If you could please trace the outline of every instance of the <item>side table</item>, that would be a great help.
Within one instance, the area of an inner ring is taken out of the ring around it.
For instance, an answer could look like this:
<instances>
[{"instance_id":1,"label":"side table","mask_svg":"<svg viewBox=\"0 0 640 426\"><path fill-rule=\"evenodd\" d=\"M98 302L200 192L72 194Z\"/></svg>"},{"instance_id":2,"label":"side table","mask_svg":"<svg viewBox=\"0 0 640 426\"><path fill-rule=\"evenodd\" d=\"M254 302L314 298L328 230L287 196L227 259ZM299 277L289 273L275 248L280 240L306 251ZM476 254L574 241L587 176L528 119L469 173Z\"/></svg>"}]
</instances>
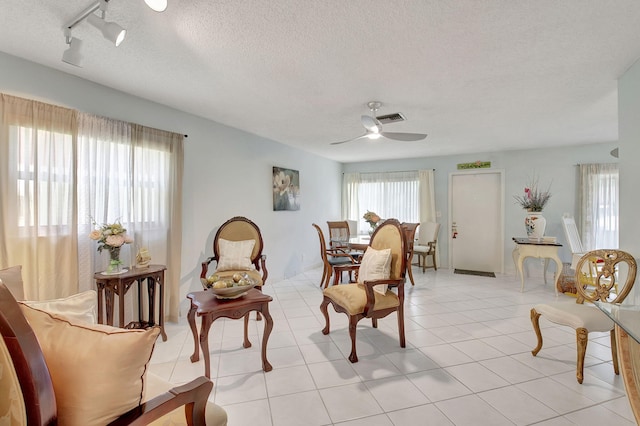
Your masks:
<instances>
[{"instance_id":1,"label":"side table","mask_svg":"<svg viewBox=\"0 0 640 426\"><path fill-rule=\"evenodd\" d=\"M119 313L119 328L143 328L156 325L155 320L155 302L156 284L158 288L158 324L161 330L163 341L168 340L164 328L164 272L167 266L161 265L150 265L146 268L133 268L121 274L111 274L95 273L94 278L96 282L98 294L98 323L104 324L104 313L106 309L106 324L113 326L114 296L118 294ZM134 283L138 283L138 321L134 321L124 325L124 302L125 294ZM147 281L147 287L149 307L149 320L143 320L142 297L142 287L145 280Z\"/></svg>"},{"instance_id":2,"label":"side table","mask_svg":"<svg viewBox=\"0 0 640 426\"><path fill-rule=\"evenodd\" d=\"M546 272L549 258L556 263L556 270L554 284L555 294L558 295L558 285L563 266L558 254L558 249L563 246L558 243L545 242L532 240L528 238L512 238L516 245L512 253L513 260L516 267L516 274L519 274L521 279L521 292L524 292L524 271L523 267L525 258L530 257L545 259L543 277L546 285Z\"/></svg>"},{"instance_id":3,"label":"side table","mask_svg":"<svg viewBox=\"0 0 640 426\"><path fill-rule=\"evenodd\" d=\"M253 288L248 291L246 295L236 299L219 299L210 291L201 291L189 293L187 297L192 302L188 315L188 320L194 339L194 352L190 359L192 363L199 360L199 353L198 338L195 319L196 315L202 318L199 340L205 364L205 376L210 379L210 358L208 336L212 323L217 319L221 317L236 319L244 318L244 348L251 347L251 343L248 339L248 329L249 313L254 310L263 314L265 321L261 353L262 367L265 372L271 371L272 367L267 358L266 352L268 339L273 327L273 321L267 305L273 300L271 296L263 294L260 290Z\"/></svg>"}]
</instances>

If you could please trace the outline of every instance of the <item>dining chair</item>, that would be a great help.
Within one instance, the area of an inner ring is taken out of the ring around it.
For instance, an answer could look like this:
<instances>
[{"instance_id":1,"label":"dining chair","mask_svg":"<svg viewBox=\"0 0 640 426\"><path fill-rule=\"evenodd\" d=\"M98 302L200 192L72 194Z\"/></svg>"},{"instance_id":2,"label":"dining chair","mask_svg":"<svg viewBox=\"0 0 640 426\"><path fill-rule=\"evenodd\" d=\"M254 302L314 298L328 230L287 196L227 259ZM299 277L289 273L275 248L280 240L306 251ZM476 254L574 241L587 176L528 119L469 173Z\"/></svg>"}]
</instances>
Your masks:
<instances>
[{"instance_id":1,"label":"dining chair","mask_svg":"<svg viewBox=\"0 0 640 426\"><path fill-rule=\"evenodd\" d=\"M331 277L334 273L339 274L341 273L333 270L337 266L357 263L357 260L343 249L341 248L327 247L322 229L317 224L313 223L312 225L316 230L319 238L320 248L320 253L323 264L323 274L321 280L320 287L327 288L329 284ZM350 276L351 281L351 273L349 270Z\"/></svg>"},{"instance_id":2,"label":"dining chair","mask_svg":"<svg viewBox=\"0 0 640 426\"><path fill-rule=\"evenodd\" d=\"M587 347L589 332L609 332L611 344L613 366L615 374L619 374L616 342L613 321L597 307L593 304L596 300L605 303L620 303L625 300L635 282L637 267L635 259L630 254L623 251L610 249L588 251L578 262L576 269L576 276L585 267L595 261L599 264L594 282L587 284L576 277L577 287L577 298L573 304L573 298L555 302L535 305L530 312L531 321L537 338L537 346L531 351L535 357L542 348L543 342L540 325L540 316L553 323L570 327L575 330L577 346L577 359L576 376L578 383L583 384L584 361ZM625 281L619 285L618 281Z\"/></svg>"},{"instance_id":3,"label":"dining chair","mask_svg":"<svg viewBox=\"0 0 640 426\"><path fill-rule=\"evenodd\" d=\"M341 221L327 221L328 228L329 242L331 247L334 248L348 249L348 241L350 237L350 231L348 222L345 220Z\"/></svg>"},{"instance_id":4,"label":"dining chair","mask_svg":"<svg viewBox=\"0 0 640 426\"><path fill-rule=\"evenodd\" d=\"M353 363L358 362L356 347L356 331L358 322L364 318L371 318L373 328L377 328L377 320L397 312L398 329L400 345L403 349L406 345L404 323L404 287L407 259L405 233L397 219L389 219L382 225L377 227L372 235L369 247L365 250L361 263L350 267L357 272L357 282L343 285L332 286L323 290L323 299L320 309L325 319L325 326L321 333L327 335L330 331L330 325L328 309L330 303L336 312L345 313L348 317L348 328L351 341L351 351L348 359Z\"/></svg>"},{"instance_id":5,"label":"dining chair","mask_svg":"<svg viewBox=\"0 0 640 426\"><path fill-rule=\"evenodd\" d=\"M412 272L412 261L414 254L414 243L416 231L420 224L421 223L412 223L402 222L401 226L405 233L406 243L407 257L407 261L406 265L410 281L412 285L416 285L415 284Z\"/></svg>"},{"instance_id":6,"label":"dining chair","mask_svg":"<svg viewBox=\"0 0 640 426\"><path fill-rule=\"evenodd\" d=\"M422 266L423 274L428 267L437 270L436 254L438 234L440 227L440 223L428 221L420 224L418 232L418 239L417 244L414 245L413 250L414 255L418 255L418 266ZM432 266L428 266L427 261L427 257L431 257L432 262Z\"/></svg>"}]
</instances>

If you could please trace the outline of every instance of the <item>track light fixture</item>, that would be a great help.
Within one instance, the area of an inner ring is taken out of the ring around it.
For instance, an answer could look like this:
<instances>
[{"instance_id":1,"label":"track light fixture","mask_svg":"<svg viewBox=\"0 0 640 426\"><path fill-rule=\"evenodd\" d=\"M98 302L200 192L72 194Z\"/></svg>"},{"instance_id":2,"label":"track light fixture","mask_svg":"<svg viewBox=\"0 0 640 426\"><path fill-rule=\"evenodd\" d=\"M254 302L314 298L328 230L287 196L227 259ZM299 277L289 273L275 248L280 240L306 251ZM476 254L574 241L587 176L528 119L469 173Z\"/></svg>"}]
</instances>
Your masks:
<instances>
[{"instance_id":1,"label":"track light fixture","mask_svg":"<svg viewBox=\"0 0 640 426\"><path fill-rule=\"evenodd\" d=\"M81 52L82 46L82 40L71 36L71 29L66 29L65 34L66 43L69 47L63 52L62 61L74 66L81 67L82 65L83 56Z\"/></svg>"},{"instance_id":2,"label":"track light fixture","mask_svg":"<svg viewBox=\"0 0 640 426\"><path fill-rule=\"evenodd\" d=\"M145 4L146 3L148 7L157 12L163 12L167 7L167 0L145 0Z\"/></svg>"},{"instance_id":3,"label":"track light fixture","mask_svg":"<svg viewBox=\"0 0 640 426\"><path fill-rule=\"evenodd\" d=\"M81 49L83 41L71 36L71 30L85 20L100 31L105 38L115 44L116 47L120 45L124 39L127 31L119 25L113 22L109 22L105 19L109 0L101 0L89 6L75 18L63 27L66 44L70 47L63 53L62 61L75 66L81 66L82 58ZM153 11L162 12L167 8L167 0L145 0L145 2Z\"/></svg>"}]
</instances>

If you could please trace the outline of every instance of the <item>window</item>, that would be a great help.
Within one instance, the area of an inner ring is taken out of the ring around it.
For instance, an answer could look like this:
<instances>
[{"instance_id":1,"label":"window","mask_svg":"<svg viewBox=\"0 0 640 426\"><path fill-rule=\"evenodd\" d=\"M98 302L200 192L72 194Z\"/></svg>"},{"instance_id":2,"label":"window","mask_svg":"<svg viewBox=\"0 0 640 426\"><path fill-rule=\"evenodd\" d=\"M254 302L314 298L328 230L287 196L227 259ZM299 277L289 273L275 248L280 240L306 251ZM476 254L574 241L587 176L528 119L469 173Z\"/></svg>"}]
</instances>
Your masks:
<instances>
[{"instance_id":1,"label":"window","mask_svg":"<svg viewBox=\"0 0 640 426\"><path fill-rule=\"evenodd\" d=\"M590 164L580 165L581 186L581 224L583 245L586 250L591 250L605 248L619 248L619 232L618 228L619 218L619 180L618 165L614 163L608 164Z\"/></svg>"}]
</instances>

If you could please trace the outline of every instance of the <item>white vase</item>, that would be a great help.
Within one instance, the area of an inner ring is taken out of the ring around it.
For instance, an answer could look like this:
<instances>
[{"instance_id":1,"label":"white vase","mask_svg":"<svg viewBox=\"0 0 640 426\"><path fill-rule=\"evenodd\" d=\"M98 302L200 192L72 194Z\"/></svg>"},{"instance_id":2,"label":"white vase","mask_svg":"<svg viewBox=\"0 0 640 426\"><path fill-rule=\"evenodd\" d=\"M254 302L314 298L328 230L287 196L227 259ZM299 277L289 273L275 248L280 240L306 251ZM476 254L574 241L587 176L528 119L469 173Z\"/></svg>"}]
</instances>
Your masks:
<instances>
[{"instance_id":1,"label":"white vase","mask_svg":"<svg viewBox=\"0 0 640 426\"><path fill-rule=\"evenodd\" d=\"M541 212L529 212L525 219L525 226L528 238L537 238L541 239L544 235L545 230L546 226L546 219L542 216Z\"/></svg>"}]
</instances>

